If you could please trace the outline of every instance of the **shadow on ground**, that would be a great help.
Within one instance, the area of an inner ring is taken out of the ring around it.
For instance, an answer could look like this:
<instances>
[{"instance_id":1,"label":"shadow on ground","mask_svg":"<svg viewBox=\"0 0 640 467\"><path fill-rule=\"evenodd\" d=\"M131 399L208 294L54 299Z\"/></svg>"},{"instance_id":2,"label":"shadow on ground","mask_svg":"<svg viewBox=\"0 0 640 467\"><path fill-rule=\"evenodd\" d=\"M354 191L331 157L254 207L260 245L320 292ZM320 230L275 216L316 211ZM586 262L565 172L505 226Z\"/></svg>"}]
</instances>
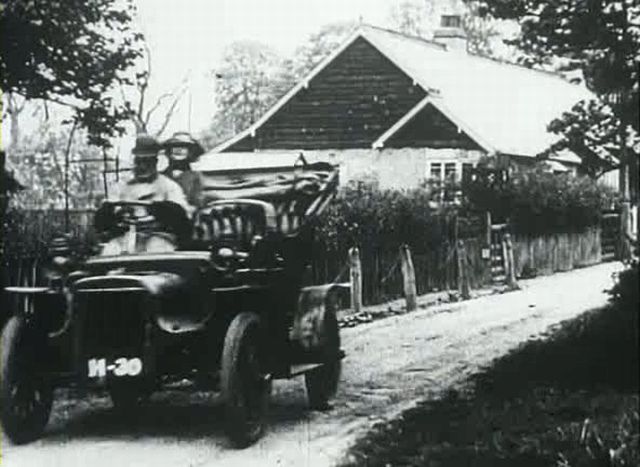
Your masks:
<instances>
[{"instance_id":1,"label":"shadow on ground","mask_svg":"<svg viewBox=\"0 0 640 467\"><path fill-rule=\"evenodd\" d=\"M515 466L599 466L640 465L638 428L639 422L638 317L637 302L633 308L611 306L589 312L574 320L561 324L545 341L531 341L510 354L498 360L489 368L478 375L461 391L451 391L439 400L424 402L392 422L377 425L350 450L342 465L393 466L407 465L424 466L480 466L484 467Z\"/></svg>"},{"instance_id":2,"label":"shadow on ground","mask_svg":"<svg viewBox=\"0 0 640 467\"><path fill-rule=\"evenodd\" d=\"M45 444L80 439L133 439L145 437L168 438L178 441L204 439L226 445L224 408L217 393L206 392L183 392L172 391L154 394L148 402L128 411L116 410L112 405L107 395L92 395L84 398L63 393L59 395L52 420L41 442ZM272 397L268 417L268 426L276 428L281 424L306 420L309 416L309 410L304 393L289 391L285 394L276 394Z\"/></svg>"}]
</instances>

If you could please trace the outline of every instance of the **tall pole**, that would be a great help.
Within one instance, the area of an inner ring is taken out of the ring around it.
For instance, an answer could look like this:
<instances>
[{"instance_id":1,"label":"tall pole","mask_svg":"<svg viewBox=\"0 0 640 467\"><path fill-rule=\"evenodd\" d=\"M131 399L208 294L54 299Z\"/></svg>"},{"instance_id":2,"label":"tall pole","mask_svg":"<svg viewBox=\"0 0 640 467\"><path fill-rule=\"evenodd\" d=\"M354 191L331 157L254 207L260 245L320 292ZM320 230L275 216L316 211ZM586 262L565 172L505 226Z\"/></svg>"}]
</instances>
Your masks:
<instances>
[{"instance_id":1,"label":"tall pole","mask_svg":"<svg viewBox=\"0 0 640 467\"><path fill-rule=\"evenodd\" d=\"M73 139L75 131L78 123L74 121L72 128L70 132L65 153L64 178L64 192L65 214L65 230L68 234L70 227L69 197L69 180L70 158L70 152Z\"/></svg>"},{"instance_id":2,"label":"tall pole","mask_svg":"<svg viewBox=\"0 0 640 467\"><path fill-rule=\"evenodd\" d=\"M103 156L103 186L104 190L105 198L108 198L108 182L107 177L108 163L108 159L107 155L106 148L102 148Z\"/></svg>"}]
</instances>

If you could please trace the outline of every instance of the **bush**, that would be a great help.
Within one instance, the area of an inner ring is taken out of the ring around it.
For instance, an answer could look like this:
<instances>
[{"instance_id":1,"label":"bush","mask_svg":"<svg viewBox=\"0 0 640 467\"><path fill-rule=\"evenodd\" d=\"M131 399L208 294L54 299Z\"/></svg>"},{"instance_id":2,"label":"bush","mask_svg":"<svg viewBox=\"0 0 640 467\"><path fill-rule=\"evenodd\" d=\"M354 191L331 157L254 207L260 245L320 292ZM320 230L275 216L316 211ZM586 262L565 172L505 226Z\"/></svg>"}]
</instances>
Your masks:
<instances>
[{"instance_id":1,"label":"bush","mask_svg":"<svg viewBox=\"0 0 640 467\"><path fill-rule=\"evenodd\" d=\"M609 292L611 296L611 300L615 307L625 314L630 314L635 316L637 321L637 315L639 314L638 307L640 303L640 285L639 262L637 258L632 261L630 265L618 275L616 283Z\"/></svg>"},{"instance_id":2,"label":"bush","mask_svg":"<svg viewBox=\"0 0 640 467\"><path fill-rule=\"evenodd\" d=\"M372 249L382 249L388 251L396 251L401 244L408 244L415 253L426 252L453 237L452 231L456 215L455 209L445 208L437 210L432 207L429 192L423 189L401 190L380 190L373 183L353 182L341 189L336 200L320 218L316 231L316 239L330 249L337 251L344 251L353 246L366 246Z\"/></svg>"},{"instance_id":3,"label":"bush","mask_svg":"<svg viewBox=\"0 0 640 467\"><path fill-rule=\"evenodd\" d=\"M485 177L478 177L465 183L464 189L466 202L477 210L490 211L497 220L509 222L514 232L533 234L582 231L600 223L602 211L614 203L614 194L610 189L596 183L588 177L549 173L538 167L530 169L522 169L510 174L507 180L501 183L489 183Z\"/></svg>"}]
</instances>

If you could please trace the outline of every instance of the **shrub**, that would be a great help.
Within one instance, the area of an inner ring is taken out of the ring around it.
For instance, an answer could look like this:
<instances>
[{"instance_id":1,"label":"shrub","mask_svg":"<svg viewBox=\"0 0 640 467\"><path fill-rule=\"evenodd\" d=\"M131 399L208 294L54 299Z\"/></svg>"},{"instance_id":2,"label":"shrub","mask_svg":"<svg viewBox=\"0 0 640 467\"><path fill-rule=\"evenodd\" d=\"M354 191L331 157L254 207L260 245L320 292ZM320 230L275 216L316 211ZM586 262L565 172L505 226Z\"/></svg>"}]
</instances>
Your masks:
<instances>
[{"instance_id":1,"label":"shrub","mask_svg":"<svg viewBox=\"0 0 640 467\"><path fill-rule=\"evenodd\" d=\"M341 189L336 200L320 218L316 231L316 239L332 250L343 251L354 245L366 246L372 249L396 250L401 244L408 244L414 252L419 253L430 249L452 237L453 224L456 214L455 210L448 208L434 209L429 192L423 189L404 190L378 189L375 184L363 182L352 182Z\"/></svg>"},{"instance_id":2,"label":"shrub","mask_svg":"<svg viewBox=\"0 0 640 467\"><path fill-rule=\"evenodd\" d=\"M587 177L545 172L541 167L522 169L510 174L507 180L501 183L489 183L485 177L478 177L465 183L464 190L466 203L478 210L491 211L496 219L509 222L515 233L527 233L531 234L582 231L600 223L602 210L612 205L614 201L613 191Z\"/></svg>"}]
</instances>

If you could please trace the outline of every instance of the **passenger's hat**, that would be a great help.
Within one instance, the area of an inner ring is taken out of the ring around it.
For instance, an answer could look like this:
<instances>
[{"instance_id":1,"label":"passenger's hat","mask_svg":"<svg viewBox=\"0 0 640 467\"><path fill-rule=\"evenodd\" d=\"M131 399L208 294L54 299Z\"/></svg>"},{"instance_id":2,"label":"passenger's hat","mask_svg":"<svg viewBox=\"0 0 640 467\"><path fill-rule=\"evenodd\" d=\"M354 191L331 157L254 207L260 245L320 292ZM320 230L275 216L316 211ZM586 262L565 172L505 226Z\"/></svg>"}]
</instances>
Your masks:
<instances>
[{"instance_id":1,"label":"passenger's hat","mask_svg":"<svg viewBox=\"0 0 640 467\"><path fill-rule=\"evenodd\" d=\"M187 132L175 132L172 137L163 142L162 147L168 152L173 148L188 148L188 161L191 162L195 161L198 157L204 153L205 151L202 145Z\"/></svg>"},{"instance_id":2,"label":"passenger's hat","mask_svg":"<svg viewBox=\"0 0 640 467\"><path fill-rule=\"evenodd\" d=\"M140 157L156 157L161 147L157 140L153 137L147 134L139 134L136 138L136 142L132 152L135 156Z\"/></svg>"}]
</instances>

